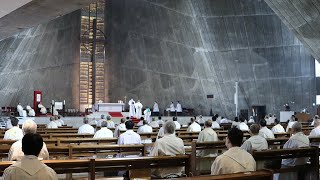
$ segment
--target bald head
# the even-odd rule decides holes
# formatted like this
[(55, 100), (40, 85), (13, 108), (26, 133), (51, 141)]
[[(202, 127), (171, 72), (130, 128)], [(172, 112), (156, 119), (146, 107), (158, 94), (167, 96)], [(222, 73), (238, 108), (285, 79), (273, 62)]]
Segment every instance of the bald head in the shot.
[(249, 127), (251, 128), (249, 129), (251, 134), (254, 135), (255, 135), (259, 134), (260, 126), (257, 124), (253, 124)]
[(37, 126), (35, 122), (32, 120), (28, 119), (23, 123), (22, 128), (22, 130), (25, 136), (25, 134), (35, 134), (37, 130)]
[(164, 133), (167, 134), (174, 134), (175, 132), (176, 127), (174, 122), (172, 121), (168, 121), (164, 124), (163, 129), (164, 127)]

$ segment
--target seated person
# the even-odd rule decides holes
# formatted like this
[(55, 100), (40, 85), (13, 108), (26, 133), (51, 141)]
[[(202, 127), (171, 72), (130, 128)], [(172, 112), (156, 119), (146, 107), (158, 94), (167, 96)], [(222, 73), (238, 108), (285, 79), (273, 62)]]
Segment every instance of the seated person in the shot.
[(159, 128), (159, 124), (158, 123), (155, 119), (156, 118), (152, 118), (152, 120), (149, 125), (153, 128)]
[(237, 127), (239, 130), (244, 131), (249, 131), (249, 127), (248, 126), (245, 122), (245, 119), (241, 117), (240, 118), (240, 122)]
[(315, 121), (320, 118), (319, 117), (318, 115), (315, 115), (313, 119), (311, 120), (313, 120), (311, 124), (311, 126), (315, 126)]
[(312, 129), (312, 131), (310, 133), (309, 137), (320, 137), (320, 119), (316, 119), (314, 122), (314, 129)]
[[(22, 159), (24, 155), (23, 151), (22, 150), (22, 140), (16, 141), (18, 142), (13, 143), (9, 151), (8, 156), (8, 160), (11, 161), (17, 161)], [(22, 127), (22, 130), (24, 135), (29, 134), (35, 134), (37, 129), (37, 125), (36, 124), (33, 120), (28, 119), (23, 123)], [(43, 145), (39, 155), (38, 154), (39, 159), (49, 160), (49, 154), (45, 143), (43, 141)]]
[(226, 118), (222, 117), (220, 121), (220, 124), (224, 124), (229, 123), (229, 120)]
[(264, 150), (268, 149), (268, 144), (265, 138), (264, 138), (260, 136), (259, 135), (260, 126), (257, 124), (252, 124), (250, 127), (249, 132), (251, 137), (244, 142), (241, 147), (242, 148), (248, 152), (250, 153), (254, 150)]
[(276, 124), (272, 127), (271, 131), (274, 133), (285, 133), (285, 131), (283, 127), (280, 123), (280, 122), (277, 118), (274, 120), (274, 124)]
[(119, 145), (126, 144), (141, 144), (141, 139), (140, 135), (136, 133), (133, 131), (134, 123), (134, 122), (130, 120), (125, 122), (126, 128), (127, 129), (126, 132), (122, 133), (119, 137), (118, 142)]
[[(185, 153), (184, 144), (182, 139), (178, 137), (175, 136), (175, 125), (173, 121), (168, 121), (163, 125), (164, 131), (164, 136), (160, 139), (156, 140), (150, 154), (150, 156), (169, 156), (184, 155)], [(165, 177), (174, 175), (177, 176), (181, 175), (183, 168), (179, 167), (175, 168), (166, 168), (156, 169), (151, 173), (154, 175), (158, 177), (164, 178)]]
[(164, 121), (163, 121), (161, 116), (159, 116), (157, 122), (159, 125), (160, 126), (162, 126), (164, 123)]
[(115, 123), (112, 121), (110, 116), (107, 116), (107, 120), (108, 126), (106, 126), (110, 129), (114, 129), (115, 127)]
[(55, 121), (55, 116), (51, 116), (50, 118), (50, 122), (47, 124), (47, 128), (58, 128), (58, 126), (56, 122)]
[(273, 132), (269, 129), (266, 127), (266, 120), (262, 119), (260, 122), (260, 128), (259, 135), (267, 139), (273, 139), (275, 138)]
[(58, 120), (58, 121), (61, 125), (61, 126), (65, 125), (65, 124), (60, 115), (57, 116)]
[(286, 132), (289, 132), (289, 130), (296, 121), (297, 123), (297, 120), (295, 116), (296, 115), (292, 115), (288, 123), (286, 130)]
[(253, 120), (253, 116), (250, 116), (248, 123), (248, 124), (252, 124), (255, 123), (254, 118)]
[[(145, 133), (152, 133), (153, 131), (152, 132), (152, 127), (148, 125), (148, 124), (147, 120), (144, 120), (143, 122), (143, 126), (140, 126), (137, 131), (138, 134)], [(143, 144), (148, 143), (152, 143), (152, 139), (148, 138), (150, 139), (145, 139), (141, 141)]]
[(83, 121), (84, 125), (80, 126), (78, 130), (78, 134), (94, 134), (95, 132), (94, 133), (94, 129), (91, 125), (87, 124), (89, 123), (89, 120), (86, 116)]
[(61, 123), (59, 120), (59, 116), (61, 115), (57, 115), (56, 117), (55, 115), (55, 121), (54, 121), (57, 125), (58, 127), (63, 125)]
[(218, 119), (214, 116), (213, 115), (212, 119), (211, 123), (212, 121), (212, 127), (210, 128), (216, 129), (220, 129), (220, 126), (216, 119)]
[(119, 131), (123, 131), (127, 130), (125, 125), (126, 119), (122, 118), (120, 121), (120, 124), (115, 128), (114, 133), (114, 137), (119, 137)]
[(143, 126), (144, 117), (141, 117), (139, 122), (138, 122), (136, 126), (141, 127), (139, 126)]
[(27, 134), (23, 137), (22, 142), (22, 150), (24, 154), (23, 158), (19, 161), (5, 169), (3, 176), (3, 179), (16, 179), (31, 180), (35, 179), (48, 180), (58, 180), (57, 173), (56, 175), (55, 171), (37, 159), (43, 147), (44, 142), (43, 141), (42, 137), (38, 134)]
[(228, 150), (221, 155), (216, 158), (211, 167), (211, 175), (216, 175), (227, 174), (243, 172), (254, 171), (256, 170), (256, 163), (254, 159), (251, 154), (241, 148), (240, 147), (242, 143), (243, 137), (243, 132), (241, 131), (237, 128), (232, 128), (228, 130), (228, 134), (226, 138), (226, 143), (225, 143)]
[(13, 127), (6, 131), (3, 139), (6, 140), (21, 140), (23, 137), (23, 131), (20, 129), (18, 124), (19, 120), (15, 117), (11, 116), (10, 119), (11, 123)]
[(201, 130), (201, 126), (196, 122), (195, 118), (191, 118), (191, 123), (187, 130), (187, 132), (200, 132)]
[[(176, 130), (182, 129), (181, 128), (181, 124), (177, 121), (177, 117), (173, 117), (173, 122), (174, 122), (176, 126)], [(200, 131), (201, 131), (201, 130), (200, 129)]]
[(234, 127), (238, 127), (238, 126), (240, 123), (238, 117), (235, 117), (233, 122), (232, 120), (232, 125), (230, 126)]
[(107, 127), (107, 122), (105, 121), (104, 120), (101, 124), (101, 129), (96, 132), (93, 138), (96, 139), (109, 138), (113, 138), (113, 132), (109, 129)]

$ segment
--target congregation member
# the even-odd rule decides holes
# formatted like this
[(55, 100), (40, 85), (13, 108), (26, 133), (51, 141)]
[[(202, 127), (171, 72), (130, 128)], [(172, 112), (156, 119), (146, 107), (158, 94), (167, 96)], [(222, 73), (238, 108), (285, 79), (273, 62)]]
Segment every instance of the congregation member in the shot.
[(250, 116), (248, 123), (248, 124), (252, 124), (255, 123), (254, 118), (253, 120), (253, 116)]
[(311, 124), (311, 126), (316, 126), (314, 125), (316, 120), (320, 118), (318, 117), (320, 116), (316, 115), (313, 117), (313, 120)]
[(107, 122), (106, 120), (107, 124), (107, 127), (110, 129), (114, 129), (115, 128), (115, 124), (112, 120), (110, 116), (107, 116)]
[(218, 120), (219, 125), (220, 124), (223, 124), (229, 123), (229, 120), (226, 118), (222, 117), (221, 121), (220, 119), (220, 123), (219, 122)]
[(94, 133), (94, 128), (90, 125), (88, 124), (89, 120), (86, 116), (83, 120), (84, 125), (83, 123), (82, 127), (81, 125), (78, 130), (78, 134), (94, 134), (95, 132)]
[(63, 125), (61, 123), (59, 120), (58, 115), (53, 117), (55, 118), (55, 121), (54, 122), (56, 123), (58, 127)]
[(200, 123), (200, 125), (205, 123), (205, 121), (202, 116), (203, 115), (199, 115), (199, 119), (197, 121), (199, 125)]
[(217, 121), (217, 120), (216, 116), (213, 116), (212, 119), (212, 128), (215, 129), (220, 129), (220, 126), (218, 122)]
[(213, 163), (211, 167), (211, 175), (215, 175), (228, 174), (243, 172), (255, 171), (256, 169), (256, 163), (254, 159), (251, 154), (244, 150), (240, 147), (242, 143), (243, 139), (243, 132), (237, 128), (232, 128), (228, 130), (228, 132), (225, 144), (228, 150), (221, 155), (216, 158)]
[(57, 175), (53, 169), (49, 167), (39, 160), (38, 159), (44, 143), (42, 137), (38, 134), (25, 134), (23, 138), (21, 143), (22, 145), (22, 151), (24, 155), (23, 156), (20, 161), (17, 162), (5, 169), (2, 179), (7, 180), (16, 180), (14, 179), (21, 180), (32, 180), (36, 179), (47, 180), (58, 180), (58, 179)]
[(114, 132), (114, 137), (117, 137), (118, 138), (120, 133), (119, 132), (119, 131), (123, 131), (127, 130), (125, 124), (126, 120), (123, 118), (121, 118), (120, 123), (115, 129)]
[[(23, 151), (22, 150), (22, 140), (16, 141), (18, 142), (13, 143), (9, 151), (8, 156), (8, 160), (11, 161), (18, 161), (22, 159), (24, 155)], [(28, 134), (36, 134), (37, 128), (37, 124), (32, 120), (28, 119), (23, 123), (22, 128), (22, 129), (24, 136)], [(49, 158), (49, 153), (47, 149), (46, 145), (43, 141), (43, 145), (39, 155), (39, 159), (48, 160)]]
[(280, 122), (277, 118), (274, 120), (274, 124), (276, 124), (272, 127), (271, 131), (275, 134), (276, 133), (285, 133), (285, 131), (283, 127), (280, 123)]
[(273, 132), (269, 129), (267, 128), (266, 124), (266, 120), (264, 119), (263, 118), (260, 122), (260, 128), (259, 135), (266, 139), (275, 139)]
[(237, 127), (239, 130), (244, 131), (249, 131), (249, 127), (248, 126), (245, 122), (245, 119), (241, 117), (240, 118), (240, 122)]
[(140, 120), (136, 125), (137, 126), (139, 126), (137, 127), (143, 126), (144, 117), (141, 117)]
[[(175, 136), (175, 125), (173, 121), (168, 121), (163, 125), (164, 131), (164, 136), (160, 139), (156, 140), (150, 154), (150, 156), (169, 156), (184, 155), (185, 153), (184, 144), (182, 139), (178, 137)], [(165, 178), (169, 176), (170, 177), (176, 177), (181, 175), (184, 168), (180, 167), (176, 167), (178, 168), (165, 168), (157, 169), (153, 170), (152, 174), (158, 177)]]
[(157, 122), (159, 125), (160, 126), (162, 126), (164, 123), (164, 121), (163, 121), (161, 116), (159, 116)]
[(176, 126), (176, 130), (182, 129), (181, 128), (181, 124), (177, 121), (177, 117), (173, 117), (173, 122), (174, 122)]
[(105, 121), (104, 120), (101, 124), (101, 129), (99, 130), (95, 133), (93, 138), (96, 139), (109, 138), (113, 138), (113, 132), (109, 129), (108, 129), (107, 125), (109, 124)]
[(264, 150), (268, 149), (268, 144), (265, 138), (264, 138), (259, 135), (260, 127), (258, 124), (252, 124), (250, 127), (249, 132), (251, 137), (244, 142), (241, 147), (242, 148), (248, 152), (250, 152), (250, 153), (255, 150)]
[(274, 116), (276, 115), (272, 115), (271, 112), (266, 120), (267, 121), (267, 125), (275, 124), (274, 123), (274, 121), (276, 117)]
[(149, 125), (153, 128), (159, 128), (159, 125), (155, 118), (152, 118), (152, 120)]
[(2, 139), (7, 140), (21, 140), (23, 137), (23, 131), (20, 129), (18, 124), (19, 120), (15, 117), (11, 116), (13, 117), (10, 117), (11, 125), (12, 123), (12, 128), (11, 128), (5, 132), (4, 138)]
[(314, 130), (313, 128), (309, 135), (309, 137), (320, 137), (320, 119), (316, 119), (314, 122)]
[(126, 132), (122, 133), (119, 137), (118, 139), (118, 143), (119, 145), (128, 144), (141, 144), (141, 139), (140, 135), (133, 131), (134, 123), (134, 122), (130, 120), (125, 122), (126, 128), (127, 129)]
[[(138, 134), (145, 133), (152, 133), (153, 131), (152, 132), (152, 127), (148, 125), (148, 124), (147, 120), (144, 120), (143, 122), (143, 126), (139, 127), (137, 131)], [(148, 139), (145, 139), (141, 141), (143, 144), (148, 143), (152, 143), (152, 139), (150, 138), (146, 138)]]
[(101, 127), (102, 122), (106, 121), (105, 116), (102, 114), (100, 117), (100, 119), (96, 120), (96, 125), (95, 123), (96, 127)]
[(47, 125), (47, 128), (51, 129), (52, 128), (58, 128), (58, 126), (55, 121), (55, 117), (53, 116), (50, 117), (50, 121)]
[(289, 132), (289, 130), (296, 121), (296, 119), (295, 115), (292, 115), (288, 123), (286, 130), (286, 132)]
[(232, 120), (232, 125), (230, 126), (234, 127), (238, 127), (238, 126), (240, 123), (238, 117), (235, 117), (233, 122)]
[(201, 130), (201, 126), (196, 122), (195, 118), (191, 118), (191, 123), (187, 130), (187, 132), (200, 132)]
[(61, 117), (60, 115), (56, 116), (58, 117), (58, 122), (60, 122), (61, 126), (65, 125), (65, 123)]

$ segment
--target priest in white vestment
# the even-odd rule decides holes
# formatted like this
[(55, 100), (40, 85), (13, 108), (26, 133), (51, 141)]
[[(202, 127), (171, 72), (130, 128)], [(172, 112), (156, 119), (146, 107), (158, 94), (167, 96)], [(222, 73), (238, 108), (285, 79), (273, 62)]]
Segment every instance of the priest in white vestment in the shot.
[(276, 124), (272, 127), (271, 131), (275, 134), (276, 133), (285, 133), (285, 129), (283, 127), (280, 123), (280, 121), (276, 118), (274, 122)]
[(216, 116), (213, 116), (212, 119), (212, 128), (215, 129), (220, 129), (221, 128), (219, 124), (216, 119)]
[(244, 142), (241, 147), (242, 148), (248, 152), (250, 152), (250, 153), (255, 150), (257, 151), (263, 150), (267, 150), (268, 148), (268, 144), (265, 138), (261, 137), (259, 134), (260, 126), (257, 124), (252, 124), (250, 127), (249, 132), (251, 137)]
[(260, 127), (259, 135), (266, 139), (275, 139), (274, 135), (272, 131), (266, 127), (266, 120), (263, 119), (260, 121), (260, 125), (261, 129)]
[(33, 109), (28, 105), (27, 104), (26, 108), (28, 111), (28, 116), (33, 117), (35, 116), (35, 112), (34, 109)]
[(46, 108), (41, 104), (38, 104), (38, 108), (40, 108), (40, 113), (42, 114), (46, 114), (47, 112)]
[(151, 112), (150, 108), (147, 107), (144, 111), (144, 118), (149, 124), (151, 121)]
[[(144, 119), (143, 124), (142, 126), (138, 128), (137, 132), (138, 134), (147, 133), (152, 133), (153, 131), (152, 132), (152, 127), (147, 124), (149, 123), (145, 120)], [(143, 144), (152, 143), (152, 139), (151, 138), (147, 138), (145, 139), (144, 139), (140, 142)]]
[(216, 175), (227, 174), (243, 172), (255, 171), (256, 169), (256, 163), (254, 159), (251, 154), (241, 148), (240, 147), (242, 143), (243, 137), (243, 132), (236, 128), (233, 128), (229, 129), (228, 134), (226, 138), (226, 146), (228, 150), (224, 153), (216, 158), (211, 167), (211, 175)]
[(155, 118), (152, 118), (152, 120), (149, 125), (153, 128), (159, 128), (159, 125)]
[(245, 122), (245, 119), (241, 117), (240, 120), (240, 122), (237, 127), (239, 129), (242, 131), (249, 131), (249, 127), (248, 126)]
[(194, 118), (191, 118), (191, 123), (187, 130), (187, 132), (200, 132), (201, 130), (201, 126), (196, 122)]
[[(184, 144), (182, 139), (178, 137), (175, 136), (175, 125), (173, 121), (168, 121), (164, 124), (163, 128), (164, 130), (164, 136), (160, 139), (159, 139), (155, 142), (150, 154), (150, 156), (169, 156), (184, 155), (185, 153)], [(183, 167), (177, 167), (175, 168), (169, 168), (153, 169), (152, 174), (158, 177), (164, 178), (167, 177), (174, 177), (182, 175)]]
[(120, 121), (120, 124), (117, 126), (116, 127), (114, 133), (114, 137), (118, 138), (120, 133), (119, 131), (123, 131), (127, 130), (125, 124), (126, 121), (123, 117)]
[(286, 130), (286, 132), (289, 132), (289, 130), (296, 121), (295, 115), (292, 115), (288, 123)]
[(179, 117), (182, 113), (182, 107), (179, 101), (177, 101), (176, 110), (178, 116), (179, 114)]
[(94, 128), (90, 125), (88, 123), (88, 119), (86, 116), (83, 121), (84, 125), (80, 126), (78, 130), (78, 134), (94, 134), (95, 132)]
[(58, 128), (58, 126), (56, 122), (55, 121), (55, 117), (53, 116), (50, 117), (50, 121), (47, 125), (47, 128), (50, 129), (54, 128)]
[(105, 121), (101, 123), (101, 129), (96, 132), (93, 138), (96, 139), (109, 138), (113, 138), (113, 132), (109, 129), (108, 129), (107, 125), (109, 124)]
[(132, 98), (128, 103), (129, 107), (129, 116), (131, 117), (135, 117), (136, 116), (135, 113), (135, 102)]
[(15, 117), (11, 116), (13, 117), (10, 117), (10, 120), (13, 127), (6, 131), (3, 139), (6, 140), (21, 140), (23, 137), (23, 131), (20, 129), (18, 124), (19, 120)]
[(2, 179), (9, 180), (16, 180), (14, 179), (21, 180), (32, 180), (36, 179), (47, 180), (58, 180), (57, 173), (56, 175), (55, 171), (40, 161), (38, 159), (40, 153), (44, 143), (42, 137), (38, 134), (27, 134), (23, 137), (22, 142), (22, 149), (24, 154), (20, 161), (17, 162), (5, 169)]
[(143, 106), (140, 101), (139, 99), (138, 102), (134, 104), (135, 109), (136, 113), (135, 116), (138, 120), (139, 119), (142, 117), (142, 110)]
[[(11, 161), (17, 161), (21, 160), (24, 156), (24, 154), (22, 150), (22, 140), (19, 140), (12, 144), (8, 154), (8, 160)], [(37, 124), (32, 120), (28, 119), (23, 123), (22, 128), (22, 130), (24, 135), (29, 134), (36, 134), (37, 128)], [(46, 146), (45, 142), (43, 142), (43, 144), (42, 148), (38, 157), (41, 160), (48, 160), (49, 158), (49, 153)]]
[(23, 117), (24, 115), (24, 111), (22, 105), (19, 103), (17, 106), (17, 110), (18, 112), (20, 117)]
[(133, 121), (126, 121), (126, 123), (125, 123), (127, 131), (121, 134), (118, 139), (118, 143), (119, 145), (128, 144), (141, 144), (141, 139), (140, 135), (136, 133), (133, 131), (134, 123)]
[(153, 106), (153, 110), (154, 116), (158, 116), (159, 114), (159, 106), (157, 102), (155, 101)]

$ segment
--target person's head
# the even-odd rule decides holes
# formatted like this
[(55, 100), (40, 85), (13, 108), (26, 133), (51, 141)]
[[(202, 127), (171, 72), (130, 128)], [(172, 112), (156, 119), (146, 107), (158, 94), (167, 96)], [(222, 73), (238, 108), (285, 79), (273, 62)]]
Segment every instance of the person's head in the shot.
[(199, 118), (202, 119), (202, 115), (199, 115)]
[(85, 117), (84, 116), (83, 122), (84, 124), (88, 124), (89, 122), (89, 118)]
[(125, 123), (126, 121), (126, 119), (122, 118), (121, 119), (121, 123)]
[(275, 124), (279, 124), (281, 122), (276, 118), (274, 121)]
[(130, 118), (131, 117), (126, 117), (126, 120), (129, 120)]
[(316, 127), (320, 126), (320, 119), (318, 117), (314, 122), (314, 127)]
[(242, 143), (243, 139), (243, 132), (237, 128), (235, 127), (232, 128), (228, 130), (228, 135), (227, 135), (225, 144), (228, 149), (230, 149), (232, 147), (240, 147)]
[(16, 117), (12, 116), (10, 118), (12, 126), (17, 126), (19, 121)]
[(214, 116), (212, 118), (213, 123), (215, 121), (216, 121), (217, 118)]
[(101, 122), (101, 127), (107, 127), (108, 126), (108, 122), (104, 121)]
[(291, 130), (293, 135), (294, 134), (295, 134), (302, 131), (302, 124), (298, 122), (295, 122), (292, 126)]
[(238, 117), (235, 117), (234, 120), (235, 122), (239, 122), (239, 121)]
[(59, 115), (56, 117), (59, 119), (61, 119), (61, 116)]
[(292, 115), (290, 120), (293, 121), (295, 121), (295, 115)]
[(148, 121), (144, 120), (143, 121), (143, 125), (147, 125), (148, 123)]
[(320, 116), (316, 115), (315, 114), (314, 119), (318, 119), (319, 117)]
[(253, 116), (250, 116), (250, 119), (253, 119)]
[(261, 127), (265, 127), (266, 125), (267, 124), (265, 119), (261, 119), (263, 120), (260, 120), (260, 125)]
[(178, 100), (177, 103), (180, 103)]
[(102, 113), (101, 118), (101, 119), (105, 119), (105, 117)]
[(221, 117), (221, 119), (224, 119), (224, 117)]
[(242, 117), (240, 117), (240, 122), (245, 122), (245, 119)]
[(252, 135), (258, 135), (259, 134), (260, 126), (257, 124), (252, 124), (249, 129), (249, 131), (252, 137)]
[(25, 134), (22, 140), (22, 150), (24, 153), (24, 155), (31, 155), (38, 156), (43, 146), (43, 141), (42, 137), (38, 134)]
[(160, 116), (159, 115), (158, 120), (161, 120), (163, 118)]
[(215, 117), (218, 118), (220, 116), (217, 114), (215, 114)]
[(269, 117), (272, 117), (272, 115), (273, 114), (269, 113)]
[(50, 121), (55, 121), (55, 117), (53, 116), (51, 116), (50, 119)]
[(212, 126), (212, 120), (208, 120), (204, 122), (206, 123), (204, 124), (206, 128), (211, 128)]
[(168, 121), (164, 124), (163, 128), (164, 126), (164, 134), (174, 134), (175, 132), (176, 127), (174, 122), (172, 121)]
[(130, 130), (133, 129), (134, 125), (134, 122), (130, 120), (128, 121), (126, 121), (125, 124), (126, 125), (126, 129)]
[(37, 130), (37, 126), (35, 122), (33, 120), (29, 119), (28, 119), (23, 123), (22, 128), (22, 130), (24, 135), (29, 134), (35, 134)]
[(107, 116), (107, 120), (111, 120), (111, 117), (109, 116)]
[(177, 121), (177, 117), (173, 117), (173, 121)]
[(144, 121), (144, 117), (142, 117), (141, 116), (140, 121)]
[(58, 115), (54, 116), (55, 120), (58, 120), (58, 116), (56, 116)]
[(156, 121), (156, 120), (153, 116), (152, 121)]
[(190, 122), (193, 123), (195, 122), (195, 118), (190, 118)]

